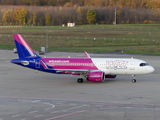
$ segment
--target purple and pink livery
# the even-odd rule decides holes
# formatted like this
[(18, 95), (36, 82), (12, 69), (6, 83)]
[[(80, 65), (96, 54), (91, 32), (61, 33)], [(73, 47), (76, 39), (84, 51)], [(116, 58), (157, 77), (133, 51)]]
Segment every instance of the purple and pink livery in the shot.
[(19, 58), (17, 59), (12, 59), (11, 62), (15, 64), (19, 65), (40, 71), (58, 74), (65, 74), (78, 75), (80, 76), (77, 81), (78, 83), (82, 83), (83, 82), (83, 78), (87, 78), (85, 79), (92, 82), (101, 82), (105, 81), (105, 78), (115, 78), (117, 74), (118, 75), (132, 75), (132, 82), (134, 83), (136, 82), (135, 75), (140, 74), (146, 74), (150, 73), (154, 71), (154, 68), (144, 61), (142, 60), (130, 58), (91, 58), (88, 53), (84, 51), (86, 58), (43, 58), (36, 54), (36, 53), (28, 44), (20, 34), (14, 34), (14, 39), (16, 46)]

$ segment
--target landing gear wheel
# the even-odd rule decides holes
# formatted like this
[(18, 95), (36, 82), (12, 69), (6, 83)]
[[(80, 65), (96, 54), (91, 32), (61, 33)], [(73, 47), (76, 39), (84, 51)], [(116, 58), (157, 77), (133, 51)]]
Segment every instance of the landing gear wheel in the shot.
[(76, 81), (79, 83), (83, 83), (83, 79), (81, 78), (80, 78)]
[(136, 79), (134, 79), (133, 78), (132, 83), (136, 83)]
[(136, 83), (135, 75), (132, 75), (132, 83)]

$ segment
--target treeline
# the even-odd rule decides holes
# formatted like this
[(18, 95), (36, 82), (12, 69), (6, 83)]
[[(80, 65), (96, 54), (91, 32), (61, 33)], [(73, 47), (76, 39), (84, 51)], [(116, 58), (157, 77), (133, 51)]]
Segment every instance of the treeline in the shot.
[[(4, 6), (0, 6), (0, 25), (48, 25), (46, 26), (53, 25), (59, 25), (66, 24), (69, 22), (73, 22), (77, 24), (86, 24), (90, 23), (107, 24), (111, 24), (114, 22), (115, 16), (115, 7), (107, 7), (103, 8), (97, 7), (68, 7), (52, 7), (54, 6), (49, 7), (45, 6), (41, 7), (37, 6), (8, 6), (2, 5)], [(116, 7), (116, 9), (117, 23), (122, 24), (120, 23), (125, 23), (129, 24), (130, 23), (134, 24), (143, 23), (159, 23), (160, 21), (160, 13), (157, 9), (138, 8), (118, 7)]]
[(85, 6), (89, 7), (93, 6), (98, 7), (112, 7), (110, 6), (124, 7), (135, 8), (140, 7), (156, 9), (160, 9), (160, 0), (0, 0), (0, 4), (3, 5), (26, 5), (31, 6), (29, 5), (40, 6), (64, 6), (68, 7), (79, 6)]

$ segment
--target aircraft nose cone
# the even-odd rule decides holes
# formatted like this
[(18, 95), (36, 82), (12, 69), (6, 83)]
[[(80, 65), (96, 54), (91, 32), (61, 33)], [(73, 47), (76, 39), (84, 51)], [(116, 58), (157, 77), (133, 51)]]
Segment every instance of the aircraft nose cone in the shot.
[(151, 66), (149, 70), (150, 73), (154, 72), (154, 68)]

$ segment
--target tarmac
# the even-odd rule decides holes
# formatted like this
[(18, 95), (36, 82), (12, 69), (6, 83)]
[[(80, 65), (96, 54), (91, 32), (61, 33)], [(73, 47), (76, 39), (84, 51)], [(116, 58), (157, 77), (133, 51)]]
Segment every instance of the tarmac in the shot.
[[(108, 53), (101, 54), (97, 54), (89, 53), (91, 57), (100, 58), (129, 58), (131, 57), (144, 60), (145, 61), (155, 68), (155, 70), (153, 73), (146, 75), (136, 75), (137, 82), (132, 84), (132, 80), (131, 76), (119, 75), (114, 79), (112, 78), (106, 79), (106, 81), (101, 83), (97, 83), (85, 81), (82, 83), (77, 83), (78, 76), (64, 75), (53, 74), (40, 72), (30, 69), (26, 68), (10, 63), (10, 59), (18, 58), (16, 53), (15, 55), (12, 50), (0, 50), (0, 116), (0, 120), (80, 120), (84, 119), (85, 120), (160, 120), (160, 93), (159, 95), (160, 88), (160, 64), (159, 60), (160, 56), (148, 55), (139, 55)], [(44, 55), (47, 57), (81, 57), (81, 58), (85, 57), (84, 53), (58, 52), (51, 52)]]

